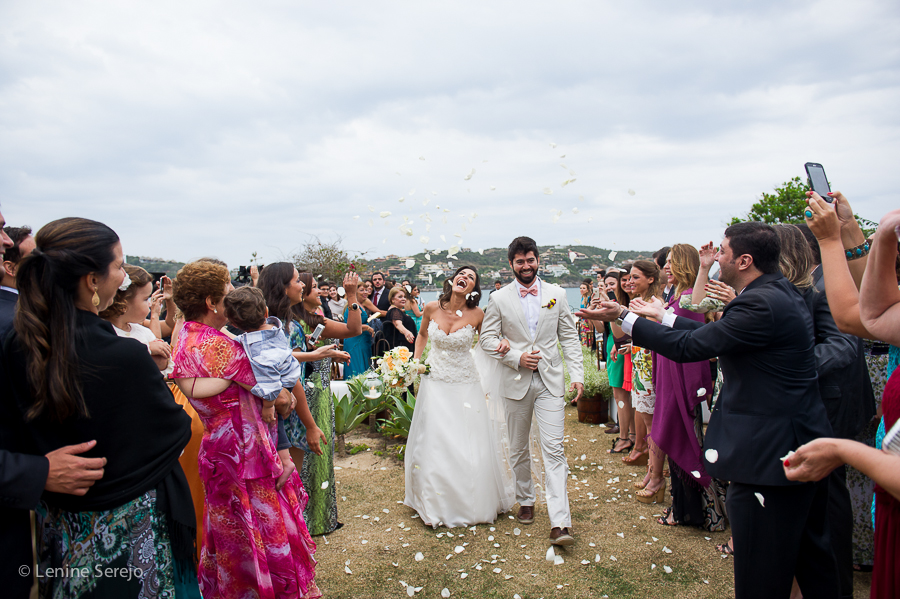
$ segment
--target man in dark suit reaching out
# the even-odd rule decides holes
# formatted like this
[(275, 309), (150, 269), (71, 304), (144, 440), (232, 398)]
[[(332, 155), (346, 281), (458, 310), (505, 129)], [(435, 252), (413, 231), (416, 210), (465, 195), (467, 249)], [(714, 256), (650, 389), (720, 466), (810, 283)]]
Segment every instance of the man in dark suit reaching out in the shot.
[[(771, 226), (753, 221), (728, 227), (717, 256), (722, 280), (732, 286), (739, 295), (727, 305), (720, 321), (704, 324), (665, 313), (661, 305), (633, 301), (628, 311), (612, 301), (578, 312), (579, 317), (603, 321), (620, 320), (624, 331), (631, 334), (635, 345), (653, 350), (677, 362), (693, 362), (718, 357), (726, 381), (710, 420), (705, 442), (704, 465), (712, 476), (731, 481), (726, 502), (735, 548), (735, 590), (737, 599), (753, 597), (788, 598), (795, 575), (804, 597), (838, 597), (838, 585), (826, 525), (827, 482), (796, 484), (785, 478), (780, 458), (810, 440), (832, 434), (818, 390), (812, 319), (798, 290), (779, 273), (780, 244)], [(660, 324), (638, 317), (638, 313), (661, 320)]]

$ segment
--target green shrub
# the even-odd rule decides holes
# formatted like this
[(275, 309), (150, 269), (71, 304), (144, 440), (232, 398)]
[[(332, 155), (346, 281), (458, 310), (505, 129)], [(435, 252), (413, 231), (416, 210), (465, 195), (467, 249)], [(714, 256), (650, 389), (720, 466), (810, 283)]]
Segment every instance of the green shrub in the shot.
[[(596, 355), (588, 348), (582, 345), (582, 349), (584, 372), (584, 397), (602, 396), (608, 400), (612, 400), (612, 389), (609, 384), (606, 370), (599, 370), (597, 364)], [(564, 368), (565, 385), (567, 390), (565, 395), (566, 401), (571, 401), (575, 396), (575, 391), (568, 391), (570, 381), (568, 368)]]
[(381, 421), (381, 432), (384, 434), (406, 438), (408, 437), (416, 401), (416, 397), (407, 391), (405, 400), (404, 398), (393, 396), (393, 405), (389, 406), (389, 419)]

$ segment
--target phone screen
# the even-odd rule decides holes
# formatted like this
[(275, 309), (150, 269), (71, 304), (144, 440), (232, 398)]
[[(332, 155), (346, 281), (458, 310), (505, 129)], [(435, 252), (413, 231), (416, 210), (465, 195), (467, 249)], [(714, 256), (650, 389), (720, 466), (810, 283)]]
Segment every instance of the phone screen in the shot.
[(805, 167), (808, 175), (810, 187), (826, 201), (830, 202), (833, 200), (827, 195), (830, 191), (830, 187), (822, 165), (814, 163), (806, 163)]

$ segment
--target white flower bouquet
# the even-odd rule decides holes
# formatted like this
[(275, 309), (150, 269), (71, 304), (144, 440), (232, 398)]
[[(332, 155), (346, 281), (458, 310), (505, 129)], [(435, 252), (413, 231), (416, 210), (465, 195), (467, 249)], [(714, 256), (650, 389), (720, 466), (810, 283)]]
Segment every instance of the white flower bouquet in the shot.
[(383, 358), (377, 360), (378, 370), (382, 376), (385, 383), (396, 388), (406, 387), (412, 384), (418, 375), (428, 373), (430, 369), (429, 365), (422, 364), (419, 360), (412, 357), (412, 353), (405, 347), (397, 347), (386, 353)]

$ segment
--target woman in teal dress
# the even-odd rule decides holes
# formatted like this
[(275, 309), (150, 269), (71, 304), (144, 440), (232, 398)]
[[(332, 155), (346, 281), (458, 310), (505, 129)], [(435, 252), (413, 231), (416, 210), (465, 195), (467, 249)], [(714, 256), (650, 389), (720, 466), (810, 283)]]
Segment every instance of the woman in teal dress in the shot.
[(417, 285), (411, 285), (406, 289), (408, 297), (407, 308), (404, 312), (412, 318), (416, 326), (416, 330), (420, 330), (424, 306), (420, 296), (420, 291)]
[[(350, 362), (345, 368), (343, 379), (347, 380), (368, 370), (371, 365), (373, 338), (373, 328), (367, 324), (369, 313), (362, 306), (368, 297), (367, 287), (361, 284), (358, 289), (358, 300), (360, 304), (361, 319), (363, 332), (357, 336), (344, 339), (344, 350), (350, 354)], [(349, 317), (350, 306), (344, 310), (344, 321), (346, 322)]]
[[(310, 450), (306, 429), (294, 412), (285, 422), (285, 429), (292, 446), (290, 452), (295, 464), (300, 464), (301, 480), (309, 495), (309, 502), (304, 512), (304, 518), (312, 536), (328, 534), (338, 528), (334, 473), (334, 407), (330, 389), (330, 375), (332, 359), (348, 362), (350, 354), (336, 350), (330, 340), (356, 337), (362, 332), (361, 311), (357, 303), (358, 276), (353, 272), (344, 278), (343, 284), (350, 309), (346, 323), (326, 319), (315, 312), (321, 305), (315, 278), (309, 273), (299, 273), (291, 263), (282, 262), (266, 266), (260, 277), (259, 286), (265, 296), (270, 315), (276, 316), (286, 323), (286, 330), (295, 358), (306, 363), (305, 392), (309, 409), (322, 435), (322, 455)], [(308, 336), (320, 324), (325, 326), (314, 349), (309, 347)]]

